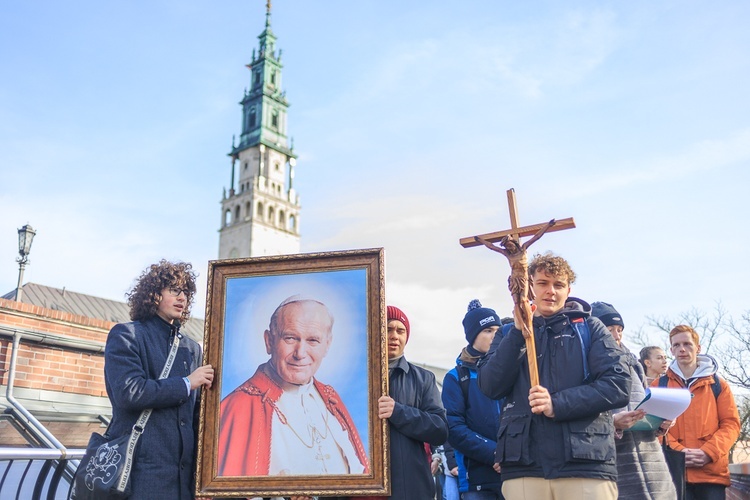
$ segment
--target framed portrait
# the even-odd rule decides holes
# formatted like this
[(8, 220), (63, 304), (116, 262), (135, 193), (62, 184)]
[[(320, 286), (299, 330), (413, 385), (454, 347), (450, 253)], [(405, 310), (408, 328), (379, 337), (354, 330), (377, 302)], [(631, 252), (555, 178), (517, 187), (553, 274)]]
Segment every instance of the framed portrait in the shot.
[(212, 389), (203, 389), (200, 409), (196, 479), (197, 498), (241, 497), (390, 495), (387, 421), (377, 418), (377, 399), (388, 392), (383, 248), (213, 261), (209, 262), (204, 361), (216, 368)]

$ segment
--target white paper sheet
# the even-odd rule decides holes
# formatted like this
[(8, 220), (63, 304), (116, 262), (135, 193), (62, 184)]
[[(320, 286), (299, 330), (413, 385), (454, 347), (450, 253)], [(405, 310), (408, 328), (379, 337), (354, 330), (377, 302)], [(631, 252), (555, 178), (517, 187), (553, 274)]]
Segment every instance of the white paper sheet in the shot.
[(686, 389), (652, 387), (646, 390), (646, 397), (641, 401), (636, 409), (644, 409), (648, 415), (653, 415), (666, 420), (674, 420), (688, 408), (692, 397), (690, 391)]

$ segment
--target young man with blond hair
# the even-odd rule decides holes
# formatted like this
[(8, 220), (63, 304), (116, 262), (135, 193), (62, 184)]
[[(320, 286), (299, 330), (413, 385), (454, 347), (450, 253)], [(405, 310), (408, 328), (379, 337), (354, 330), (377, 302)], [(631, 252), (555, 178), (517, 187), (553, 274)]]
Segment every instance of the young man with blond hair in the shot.
[[(676, 419), (675, 424), (667, 434), (668, 446), (685, 454), (686, 468), (686, 500), (709, 500), (724, 499), (726, 486), (730, 486), (730, 476), (728, 468), (729, 451), (739, 436), (740, 424), (738, 412), (732, 392), (727, 382), (717, 374), (718, 364), (713, 357), (702, 353), (698, 334), (691, 326), (679, 325), (670, 330), (670, 349), (674, 359), (667, 371), (667, 387), (686, 388), (691, 392), (691, 401), (687, 410)], [(657, 378), (653, 385), (662, 385)]]
[(530, 287), (533, 292), (534, 329), (540, 385), (531, 386), (524, 338), (519, 319), (505, 337), (496, 335), (490, 352), (479, 365), (478, 386), (492, 399), (506, 398), (499, 426), (495, 460), (502, 467), (503, 495), (509, 499), (548, 500), (563, 498), (597, 500), (617, 498), (614, 429), (611, 411), (628, 403), (631, 380), (628, 365), (611, 334), (599, 320), (591, 317), (591, 305), (570, 295), (570, 286), (575, 280), (575, 274), (565, 259), (549, 254), (535, 256), (529, 266)]

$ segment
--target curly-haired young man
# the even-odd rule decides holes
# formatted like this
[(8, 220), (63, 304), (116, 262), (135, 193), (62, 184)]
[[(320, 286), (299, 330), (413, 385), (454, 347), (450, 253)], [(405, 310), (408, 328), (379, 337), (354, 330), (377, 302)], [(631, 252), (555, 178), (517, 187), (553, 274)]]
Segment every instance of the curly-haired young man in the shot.
[[(163, 260), (145, 269), (127, 296), (132, 322), (115, 325), (109, 333), (105, 349), (105, 382), (113, 413), (106, 435), (111, 439), (129, 433), (143, 410), (149, 408), (154, 409), (138, 444), (131, 477), (132, 489), (131, 498), (167, 498), (188, 500), (194, 497), (193, 479), (195, 467), (198, 401), (199, 389), (203, 387), (211, 388), (214, 369), (209, 365), (200, 366), (202, 356), (200, 344), (180, 334), (180, 322), (188, 320), (193, 297), (196, 290), (195, 281), (196, 276), (190, 263), (174, 263)], [(159, 379), (173, 341), (180, 342), (177, 354), (170, 372), (166, 378)]]
[(503, 481), (502, 493), (507, 498), (540, 500), (558, 498), (576, 498), (582, 500), (616, 499), (617, 495), (614, 431), (610, 410), (627, 405), (631, 381), (628, 366), (612, 336), (599, 320), (591, 317), (591, 305), (568, 294), (576, 276), (565, 259), (549, 254), (535, 256), (529, 267), (530, 286), (533, 291), (535, 315), (533, 321), (540, 385), (531, 387), (524, 339), (519, 320), (506, 336), (495, 336), (490, 352), (479, 367), (478, 386), (491, 399), (506, 398), (499, 427), (495, 461), (501, 465)]

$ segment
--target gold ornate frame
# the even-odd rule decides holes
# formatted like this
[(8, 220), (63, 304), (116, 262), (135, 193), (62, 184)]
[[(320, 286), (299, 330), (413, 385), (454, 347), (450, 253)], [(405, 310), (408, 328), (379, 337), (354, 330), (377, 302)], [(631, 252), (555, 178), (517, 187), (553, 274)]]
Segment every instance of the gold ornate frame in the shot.
[[(390, 495), (389, 455), (387, 421), (377, 418), (377, 399), (388, 394), (387, 357), (385, 325), (384, 270), (384, 252), (382, 248), (214, 261), (209, 262), (204, 346), (204, 362), (215, 367), (214, 385), (210, 390), (203, 390), (200, 409), (196, 481), (197, 498), (291, 496), (295, 495), (324, 496)], [(236, 386), (235, 372), (242, 368), (248, 371), (242, 377), (248, 378), (256, 368), (250, 363), (223, 363), (237, 352), (249, 352), (248, 356), (268, 356), (263, 348), (237, 349), (233, 343), (249, 342), (254, 337), (262, 338), (263, 332), (249, 325), (263, 320), (267, 323), (273, 310), (259, 306), (258, 301), (272, 302), (268, 294), (276, 293), (278, 297), (325, 289), (330, 293), (345, 293), (342, 280), (342, 291), (338, 292), (337, 279), (343, 276), (357, 277), (345, 285), (356, 288), (355, 299), (349, 294), (347, 300), (355, 300), (355, 310), (364, 312), (361, 335), (342, 341), (352, 358), (362, 360), (354, 370), (323, 382), (342, 385), (351, 384), (350, 394), (360, 393), (357, 400), (365, 402), (352, 408), (367, 429), (357, 428), (368, 437), (363, 441), (369, 460), (370, 473), (328, 475), (224, 476), (218, 474), (218, 441), (220, 421), (220, 405), (222, 398)], [(329, 363), (336, 368), (341, 359), (341, 353), (332, 360), (330, 350), (319, 371)], [(335, 322), (332, 349), (339, 337), (348, 333), (339, 331)], [(238, 336), (239, 324), (244, 328)], [(366, 388), (366, 396), (360, 392)]]

